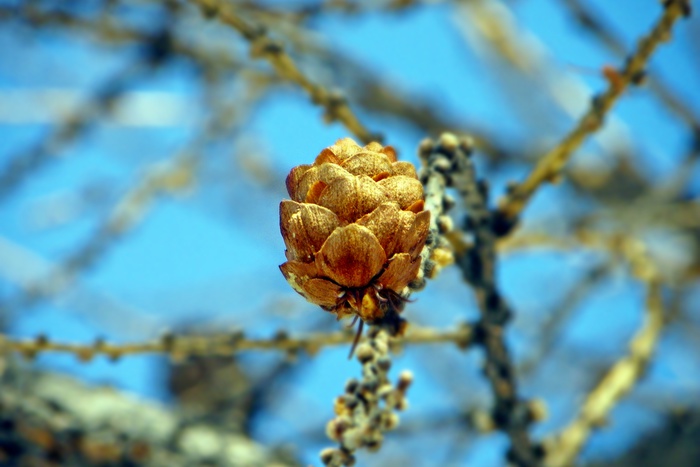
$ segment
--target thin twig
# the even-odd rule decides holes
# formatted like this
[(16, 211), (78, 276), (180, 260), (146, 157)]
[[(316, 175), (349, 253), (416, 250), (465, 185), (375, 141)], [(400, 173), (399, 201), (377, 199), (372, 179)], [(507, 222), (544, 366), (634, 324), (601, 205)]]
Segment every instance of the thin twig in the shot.
[(648, 35), (641, 39), (636, 50), (628, 59), (622, 69), (618, 72), (615, 80), (610, 80), (608, 90), (593, 98), (591, 106), (578, 122), (574, 129), (569, 132), (559, 144), (542, 157), (525, 181), (513, 187), (501, 202), (499, 209), (504, 217), (513, 220), (517, 218), (538, 188), (545, 182), (551, 182), (556, 179), (575, 151), (580, 146), (587, 136), (598, 130), (603, 124), (605, 116), (630, 84), (638, 84), (643, 77), (646, 65), (653, 52), (660, 44), (669, 40), (672, 28), (678, 19), (688, 14), (689, 2), (681, 0), (666, 2), (663, 13)]
[[(625, 48), (623, 42), (614, 33), (604, 20), (600, 18), (589, 4), (580, 0), (563, 0), (563, 2), (581, 26), (590, 33), (616, 55), (622, 57), (625, 53)], [(687, 123), (694, 132), (700, 132), (700, 119), (689, 105), (680, 97), (665, 83), (656, 77), (652, 72), (648, 78), (649, 87), (661, 102), (670, 110)]]
[(127, 85), (143, 74), (146, 68), (142, 66), (131, 63), (120, 70), (102, 84), (91, 98), (69, 116), (48, 135), (29, 147), (5, 158), (9, 160), (0, 171), (0, 200), (4, 200), (9, 196), (32, 174), (42, 168), (52, 160), (58, 160), (59, 153), (79, 138), (85, 135), (103, 113), (107, 113), (118, 101)]
[(280, 34), (284, 34), (284, 41), (293, 49), (321, 67), (324, 73), (331, 73), (358, 106), (375, 113), (400, 118), (427, 136), (436, 136), (447, 130), (461, 134), (469, 134), (478, 149), (492, 160), (497, 161), (514, 157), (515, 148), (509, 147), (486, 128), (473, 121), (466, 121), (463, 115), (458, 118), (453, 117), (438, 103), (413, 91), (409, 94), (398, 89), (392, 79), (376, 71), (363, 62), (331, 46), (326, 41), (320, 40), (314, 31), (303, 26), (300, 21), (290, 21), (279, 28), (280, 16), (267, 9), (266, 14), (258, 15), (265, 24), (279, 26), (274, 30)]
[(583, 301), (590, 297), (591, 290), (599, 284), (601, 280), (613, 265), (609, 262), (604, 262), (594, 267), (573, 287), (564, 296), (546, 315), (546, 319), (538, 327), (538, 334), (533, 347), (532, 355), (518, 367), (518, 372), (521, 377), (526, 377), (532, 374), (539, 366), (546, 356), (550, 355), (555, 348), (564, 326), (572, 315), (580, 306)]
[[(343, 345), (351, 343), (355, 337), (353, 332), (318, 333), (299, 337), (291, 337), (284, 332), (277, 333), (274, 337), (266, 339), (247, 338), (242, 332), (197, 336), (168, 334), (151, 341), (121, 344), (111, 343), (99, 339), (90, 344), (71, 343), (53, 340), (43, 335), (33, 339), (18, 339), (0, 333), (0, 354), (11, 352), (19, 353), (29, 358), (45, 353), (59, 353), (72, 354), (84, 361), (89, 361), (97, 356), (102, 355), (114, 360), (131, 355), (156, 354), (167, 354), (174, 358), (182, 358), (193, 355), (228, 356), (242, 352), (255, 350), (260, 351), (268, 350), (286, 352), (292, 354), (303, 352), (314, 354), (324, 347)], [(473, 341), (473, 330), (470, 325), (464, 324), (450, 329), (441, 329), (410, 327), (405, 336), (391, 338), (391, 345), (415, 344), (453, 343), (461, 348), (467, 348)]]
[[(556, 436), (548, 441), (546, 465), (552, 467), (561, 467), (571, 465), (589, 437), (592, 431), (603, 424), (607, 416), (619, 400), (626, 395), (643, 375), (647, 365), (651, 358), (664, 324), (664, 313), (661, 292), (661, 281), (655, 266), (646, 253), (644, 245), (635, 239), (623, 237), (607, 243), (622, 253), (630, 263), (633, 274), (647, 286), (646, 301), (646, 317), (645, 322), (630, 342), (628, 354), (615, 363), (596, 386), (587, 396), (576, 418)], [(586, 241), (599, 241), (595, 237), (591, 238), (582, 238)]]
[(338, 121), (344, 124), (349, 131), (366, 144), (375, 141), (381, 141), (381, 136), (368, 130), (359, 120), (343, 97), (337, 93), (330, 92), (304, 75), (284, 49), (282, 45), (271, 39), (262, 28), (250, 24), (238, 15), (232, 6), (221, 0), (189, 0), (201, 8), (204, 15), (208, 17), (216, 17), (222, 22), (238, 31), (250, 44), (252, 56), (265, 58), (274, 68), (280, 76), (298, 85), (308, 94), (312, 101), (325, 109), (325, 117), (330, 121)]
[(114, 245), (118, 239), (141, 222), (156, 197), (163, 193), (176, 193), (192, 186), (197, 160), (186, 154), (164, 165), (154, 164), (147, 172), (120, 200), (109, 215), (96, 230), (92, 236), (65, 260), (42, 278), (33, 283), (27, 285), (25, 293), (18, 298), (7, 303), (5, 312), (15, 310), (25, 309), (40, 300), (59, 293), (71, 286), (79, 274), (90, 267)]

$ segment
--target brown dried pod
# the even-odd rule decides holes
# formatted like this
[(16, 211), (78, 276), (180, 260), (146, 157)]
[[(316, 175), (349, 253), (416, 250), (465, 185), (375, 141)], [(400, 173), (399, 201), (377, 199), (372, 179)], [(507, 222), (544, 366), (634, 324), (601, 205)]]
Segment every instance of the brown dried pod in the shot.
[(292, 169), (286, 180), (290, 200), (283, 200), (280, 205), (280, 228), (286, 247), (286, 262), (280, 266), (282, 273), (294, 289), (308, 300), (337, 315), (338, 319), (348, 316), (355, 316), (370, 324), (382, 319), (388, 310), (400, 311), (405, 300), (402, 294), (407, 285), (418, 276), (420, 265), (420, 255), (429, 231), (430, 212), (424, 211), (423, 188), (411, 163), (396, 160), (394, 148), (373, 142), (363, 147), (346, 137), (320, 153), (312, 165), (301, 165)]

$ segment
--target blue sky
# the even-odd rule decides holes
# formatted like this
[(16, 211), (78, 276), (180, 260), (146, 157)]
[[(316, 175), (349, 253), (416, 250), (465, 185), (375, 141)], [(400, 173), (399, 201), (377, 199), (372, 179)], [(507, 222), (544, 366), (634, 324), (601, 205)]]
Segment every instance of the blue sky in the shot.
[[(11, 316), (11, 334), (30, 337), (42, 332), (58, 340), (90, 342), (99, 335), (114, 341), (143, 339), (185, 324), (246, 329), (250, 335), (269, 336), (280, 327), (298, 333), (318, 325), (331, 329), (341, 326), (292, 292), (277, 269), (285, 251), (277, 225), (278, 202), (285, 194), (281, 184), (261, 188), (235, 166), (248, 152), (256, 156), (279, 183), (292, 166), (311, 162), (320, 150), (348, 133), (340, 124), (324, 124), (319, 110), (297, 89), (285, 86), (247, 118), (238, 131), (204, 147), (199, 181), (179, 192), (156, 196), (142, 222), (121, 238), (68, 291)], [(574, 124), (571, 116), (553, 106), (545, 90), (532, 83), (515, 81), (507, 65), (479, 51), (460, 31), (460, 19), (451, 6), (437, 4), (393, 15), (377, 11), (349, 18), (334, 13), (312, 24), (326, 46), (339, 50), (379, 74), (396, 89), (428, 98), (440, 111), (459, 121), (476, 122), (510, 145), (531, 144), (546, 150)], [(166, 93), (184, 115), (179, 124), (147, 128), (98, 119), (85, 137), (59, 151), (3, 202), (0, 225), (5, 261), (9, 251), (35, 258), (38, 264), (58, 264), (94, 233), (117, 200), (154, 167), (166, 167), (173, 153), (185, 152), (208, 112), (190, 66), (176, 64), (130, 82), (128, 91)], [(85, 36), (4, 28), (0, 32), (0, 91), (6, 100), (13, 91), (64, 90), (85, 98), (104, 79), (130, 66), (135, 50), (98, 45)], [(540, 431), (566, 422), (587, 383), (586, 355), (610, 361), (625, 350), (625, 341), (639, 324), (643, 290), (621, 272), (600, 285), (595, 296), (581, 305), (563, 337), (571, 356), (571, 381), (555, 388), (527, 381), (522, 389), (546, 398), (553, 415)], [(599, 74), (581, 71), (621, 62), (579, 30), (558, 0), (507, 2), (521, 30), (529, 30), (553, 70), (582, 87), (582, 97), (572, 103), (583, 111), (591, 95), (606, 86)], [(508, 337), (518, 359), (527, 353), (528, 336), (539, 313), (600, 258), (588, 253), (538, 253), (507, 256), (498, 274), (505, 292), (520, 312)], [(293, 382), (286, 385), (287, 399), (277, 401), (260, 420), (257, 433), (262, 440), (298, 443), (307, 462), (314, 462), (318, 445), (294, 438), (276, 422), (294, 423), (301, 408), (312, 415), (304, 424), (317, 431), (331, 416), (331, 398), (341, 391), (345, 380), (359, 372), (356, 363), (345, 360), (346, 349), (329, 349), (303, 362)], [(615, 108), (605, 132), (634, 147), (635, 161), (650, 180), (660, 180), (672, 171), (689, 140), (688, 130), (644, 88), (632, 89)], [(488, 388), (480, 375), (478, 351), (461, 354), (452, 348), (424, 347), (408, 349), (396, 362), (396, 368), (417, 368), (408, 419), (449, 411), (466, 392), (487, 407), (489, 400)], [(78, 364), (72, 356), (40, 356), (37, 365), (76, 375), (90, 382), (107, 383), (149, 398), (164, 399), (160, 357), (131, 357), (114, 364), (99, 358), (89, 364)], [(455, 270), (448, 270), (408, 307), (407, 318), (425, 325), (444, 326), (477, 316), (473, 298)], [(700, 115), (700, 94), (692, 83), (700, 82), (700, 69), (689, 44), (699, 25), (696, 18), (679, 24), (674, 41), (661, 48), (650, 67)], [(659, 360), (643, 385), (664, 385), (684, 398), (699, 387), (697, 369), (670, 336), (665, 336)], [(612, 24), (629, 49), (659, 15), (658, 1), (589, 2)], [(659, 421), (651, 411), (624, 401), (613, 413), (613, 428), (593, 437), (588, 453), (599, 456), (622, 449), (639, 431)], [(53, 131), (42, 119), (42, 99), (17, 112), (19, 122), (0, 121), (0, 168), (15, 154)], [(565, 184), (543, 189), (526, 213), (525, 225), (554, 222), (571, 208), (571, 190)], [(371, 129), (380, 130), (405, 159), (416, 161), (415, 146), (425, 135), (386, 118), (359, 113)], [(498, 466), (506, 443), (499, 434), (473, 440), (459, 461)], [(426, 352), (462, 366), (453, 371), (464, 383), (452, 389), (426, 365)], [(3, 267), (0, 296), (11, 302), (21, 294), (13, 278), (26, 259)], [(586, 144), (574, 164), (605, 164), (605, 139)], [(526, 167), (516, 164), (494, 177), (494, 199), (507, 180), (524, 176)], [(208, 24), (199, 34), (219, 35), (233, 45), (238, 36), (217, 24)], [(441, 457), (452, 441), (448, 430), (436, 430), (434, 442)], [(134, 23), (145, 23), (154, 16), (142, 7), (131, 6)], [(247, 365), (263, 365), (271, 357), (244, 356)], [(103, 312), (90, 305), (110, 302), (116, 308)], [(425, 455), (429, 448), (418, 443), (407, 450)], [(404, 441), (390, 438), (388, 448)], [(317, 79), (328, 82), (332, 72)], [(382, 457), (362, 457), (378, 463)]]

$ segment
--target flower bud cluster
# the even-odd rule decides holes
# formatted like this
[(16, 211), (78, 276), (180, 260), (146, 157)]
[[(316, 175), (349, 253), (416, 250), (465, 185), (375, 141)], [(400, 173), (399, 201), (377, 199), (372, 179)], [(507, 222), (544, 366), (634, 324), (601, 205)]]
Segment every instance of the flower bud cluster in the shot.
[(352, 379), (346, 384), (345, 393), (336, 398), (334, 408), (336, 417), (329, 422), (326, 429), (327, 434), (330, 439), (339, 443), (339, 447), (324, 449), (321, 453), (321, 459), (324, 465), (337, 467), (354, 465), (354, 452), (362, 447), (374, 452), (381, 447), (384, 432), (397, 428), (399, 421), (398, 411), (405, 410), (408, 405), (406, 393), (413, 379), (412, 373), (408, 371), (402, 372), (396, 385), (392, 385), (388, 378), (388, 373), (391, 367), (391, 360), (389, 354), (389, 334), (379, 327), (371, 327), (368, 341), (359, 345), (356, 352), (356, 357), (362, 365), (362, 380)]
[(421, 253), (422, 259), (422, 270), (420, 276), (421, 281), (435, 278), (443, 268), (454, 263), (454, 253), (455, 245), (449, 243), (455, 238), (453, 220), (447, 213), (455, 206), (455, 199), (445, 191), (454, 186), (454, 177), (458, 167), (455, 153), (458, 148), (466, 153), (471, 153), (470, 140), (460, 140), (455, 136), (449, 133), (444, 133), (437, 142), (427, 139), (421, 142), (418, 150), (418, 154), (423, 166), (419, 174), (419, 179), (425, 188), (425, 209), (431, 212), (429, 231), (426, 246)]

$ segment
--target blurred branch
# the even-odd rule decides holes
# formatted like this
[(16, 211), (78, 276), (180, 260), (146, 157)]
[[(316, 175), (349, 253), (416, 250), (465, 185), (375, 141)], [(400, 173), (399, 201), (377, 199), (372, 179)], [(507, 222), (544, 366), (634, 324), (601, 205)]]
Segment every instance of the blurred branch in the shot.
[(456, 260), (466, 281), (473, 287), (481, 315), (480, 319), (475, 328), (475, 342), (482, 346), (486, 355), (484, 371), (490, 383), (494, 398), (493, 418), (495, 425), (509, 436), (511, 443), (509, 459), (518, 466), (539, 466), (540, 449), (530, 438), (528, 430), (533, 418), (528, 404), (519, 399), (517, 383), (513, 366), (504, 338), (504, 327), (513, 314), (497, 287), (495, 274), (496, 264), (496, 239), (508, 232), (512, 226), (504, 223), (487, 205), (488, 187), (484, 181), (477, 180), (474, 165), (471, 159), (472, 143), (467, 139), (461, 140), (450, 134), (443, 134), (436, 143), (427, 141), (421, 144), (421, 156), (428, 161), (427, 165), (443, 175), (447, 185), (456, 188), (462, 197), (467, 212), (466, 229), (473, 237), (473, 247), (458, 253)]
[(109, 111), (120, 97), (129, 83), (145, 71), (145, 67), (131, 63), (101, 84), (95, 92), (93, 97), (74, 111), (49, 135), (43, 138), (32, 146), (7, 157), (9, 161), (0, 171), (0, 201), (10, 195), (29, 176), (45, 165), (53, 158), (58, 159), (59, 152), (82, 136), (95, 122), (101, 114)]
[(695, 169), (700, 159), (700, 140), (692, 142), (691, 147), (682, 157), (681, 161), (664, 180), (653, 180), (649, 187), (643, 190), (639, 185), (645, 180), (636, 180), (636, 176), (629, 173), (623, 169), (628, 168), (626, 164), (595, 180), (595, 175), (586, 182), (584, 177), (572, 178), (572, 182), (580, 187), (586, 194), (598, 197), (603, 203), (600, 209), (590, 213), (577, 221), (579, 225), (590, 225), (607, 221), (612, 221), (629, 229), (662, 226), (691, 231), (700, 227), (700, 200), (696, 197), (690, 198)]
[[(76, 355), (81, 361), (88, 361), (100, 354), (114, 360), (130, 355), (154, 353), (165, 354), (177, 359), (193, 355), (226, 356), (246, 351), (257, 350), (268, 350), (286, 352), (293, 355), (299, 352), (314, 354), (325, 347), (342, 345), (352, 343), (355, 336), (354, 332), (319, 333), (300, 337), (291, 337), (285, 332), (281, 332), (269, 339), (247, 339), (242, 331), (228, 334), (198, 336), (186, 335), (178, 336), (170, 334), (151, 341), (127, 344), (112, 344), (100, 339), (91, 344), (79, 344), (54, 341), (45, 336), (40, 336), (34, 339), (17, 339), (0, 333), (0, 353), (16, 352), (30, 358), (43, 353), (56, 352)], [(410, 327), (405, 336), (391, 339), (390, 345), (449, 343), (455, 344), (460, 348), (467, 348), (473, 341), (473, 330), (470, 325), (465, 324), (446, 330)]]
[(181, 193), (192, 188), (195, 182), (197, 171), (208, 153), (206, 147), (223, 135), (230, 135), (231, 129), (241, 124), (247, 114), (250, 104), (258, 99), (258, 88), (246, 88), (235, 102), (235, 109), (227, 107), (216, 93), (217, 87), (208, 87), (207, 104), (214, 112), (207, 119), (201, 129), (180, 155), (172, 156), (167, 160), (149, 165), (142, 175), (120, 199), (90, 237), (66, 259), (42, 279), (26, 286), (24, 295), (4, 306), (6, 312), (25, 308), (49, 296), (57, 294), (67, 289), (82, 271), (90, 267), (114, 245), (116, 241), (139, 224), (160, 195)]
[(661, 292), (661, 281), (655, 266), (646, 253), (644, 245), (635, 239), (624, 237), (601, 239), (594, 235), (584, 234), (582, 238), (586, 243), (598, 244), (602, 242), (623, 255), (629, 262), (633, 275), (647, 286), (646, 303), (646, 317), (645, 322), (629, 344), (629, 353), (612, 366), (598, 384), (589, 392), (575, 420), (554, 437), (548, 441), (546, 464), (552, 467), (571, 465), (594, 429), (601, 426), (615, 405), (635, 384), (642, 376), (652, 356), (665, 320)]
[(630, 56), (621, 70), (615, 72), (615, 79), (611, 79), (607, 90), (594, 98), (591, 106), (578, 122), (574, 129), (569, 132), (559, 144), (543, 156), (526, 180), (512, 188), (501, 202), (499, 209), (505, 218), (516, 220), (532, 196), (543, 183), (555, 181), (563, 168), (586, 137), (596, 131), (602, 126), (605, 117), (619, 98), (630, 84), (636, 85), (643, 79), (647, 62), (657, 47), (670, 39), (671, 30), (677, 20), (689, 14), (689, 3), (684, 0), (674, 0), (666, 3), (662, 15), (653, 27), (650, 33), (639, 41), (636, 51)]
[(415, 127), (425, 134), (435, 137), (446, 131), (469, 135), (474, 139), (474, 146), (495, 162), (506, 160), (512, 161), (517, 160), (516, 149), (507, 146), (494, 135), (492, 131), (471, 121), (464, 123), (460, 121), (450, 119), (439, 105), (414, 94), (408, 95), (403, 95), (389, 83), (374, 78), (369, 72), (362, 73), (361, 65), (359, 64), (343, 74), (358, 73), (352, 78), (356, 85), (355, 97), (359, 104), (371, 111), (398, 118)]
[(330, 47), (328, 43), (317, 39), (313, 31), (303, 27), (297, 21), (281, 23), (279, 18), (270, 10), (260, 11), (257, 7), (253, 7), (261, 23), (271, 27), (276, 26), (275, 32), (285, 35), (285, 42), (290, 43), (299, 53), (303, 53), (306, 60), (315, 60), (323, 73), (331, 73), (358, 105), (372, 112), (397, 118), (416, 128), (423, 134), (430, 136), (437, 136), (446, 131), (470, 135), (473, 139), (476, 147), (494, 161), (500, 161), (512, 155), (514, 148), (509, 148), (486, 128), (473, 121), (464, 122), (464, 118), (451, 118), (439, 102), (434, 102), (426, 96), (419, 95), (414, 92), (406, 93), (397, 87), (390, 76), (379, 73), (364, 62), (345, 53), (337, 47)]
[(269, 14), (278, 15), (290, 16), (296, 21), (303, 21), (323, 14), (332, 13), (341, 13), (347, 16), (370, 13), (377, 11), (396, 12), (401, 12), (416, 7), (432, 4), (445, 3), (445, 0), (434, 0), (430, 1), (422, 0), (367, 0), (363, 1), (349, 0), (323, 0), (293, 5), (291, 9), (281, 11), (275, 10), (268, 6), (254, 1), (245, 1), (241, 2), (241, 6), (250, 9), (258, 10)]
[(365, 128), (350, 108), (346, 100), (342, 95), (328, 91), (304, 75), (284, 49), (282, 45), (272, 40), (262, 28), (249, 24), (240, 17), (232, 6), (221, 0), (189, 0), (201, 8), (204, 17), (216, 17), (222, 22), (238, 31), (250, 44), (252, 56), (256, 58), (261, 57), (266, 59), (282, 77), (300, 86), (309, 96), (313, 103), (322, 106), (325, 110), (325, 118), (330, 121), (339, 121), (344, 124), (349, 131), (366, 144), (373, 141), (381, 141), (381, 137)]
[(700, 411), (696, 408), (691, 409), (674, 409), (665, 414), (663, 424), (654, 428), (642, 436), (631, 449), (621, 454), (616, 458), (590, 463), (588, 467), (657, 467), (662, 465), (675, 466), (693, 466), (700, 457), (700, 415)]
[[(525, 94), (521, 90), (536, 87), (543, 89), (551, 101), (573, 119), (579, 112), (579, 103), (587, 99), (590, 94), (588, 87), (560, 69), (552, 60), (547, 46), (534, 35), (517, 22), (516, 16), (498, 0), (473, 0), (463, 2), (458, 11), (460, 20), (458, 25), (464, 37), (475, 43), (473, 48), (478, 50), (482, 41), (487, 42), (491, 51), (510, 67), (505, 71), (492, 73), (495, 79), (505, 84), (499, 88), (504, 92), (514, 89), (508, 95), (512, 110), (520, 110), (520, 115), (526, 119), (525, 124), (530, 126), (539, 125), (538, 130), (545, 126), (539, 121), (547, 118), (555, 119), (557, 115), (544, 112), (535, 113), (536, 118), (529, 118), (537, 110), (537, 101), (533, 100), (531, 93)], [(622, 131), (616, 131), (613, 139), (627, 139)]]
[[(623, 43), (614, 33), (611, 28), (594, 10), (590, 5), (578, 0), (561, 0), (581, 26), (617, 56), (622, 58), (625, 54), (625, 47)], [(700, 120), (691, 107), (668, 86), (662, 82), (653, 72), (648, 75), (648, 84), (651, 90), (665, 106), (688, 124), (694, 133), (700, 133)]]
[(449, 178), (445, 172), (445, 168), (441, 163), (442, 161), (435, 157), (431, 157), (432, 151), (432, 141), (427, 139), (420, 143), (419, 154), (423, 164), (419, 176), (424, 188), (425, 210), (430, 212), (430, 221), (429, 234), (424, 248), (421, 253), (421, 268), (424, 278), (435, 278), (442, 268), (454, 262), (454, 258), (449, 244), (444, 236), (452, 227), (451, 219), (445, 214), (454, 204), (454, 199), (446, 193), (449, 182)]
[(26, 286), (26, 293), (18, 299), (8, 304), (6, 308), (10, 310), (22, 309), (45, 297), (56, 294), (68, 288), (75, 280), (79, 272), (89, 267), (120, 237), (140, 222), (156, 196), (162, 193), (174, 193), (191, 187), (196, 166), (194, 157), (186, 155), (164, 164), (154, 164), (144, 175), (122, 198), (92, 236), (62, 263), (53, 270), (44, 278)]
[[(443, 113), (435, 109), (436, 105), (427, 99), (414, 95), (404, 95), (389, 83), (381, 80), (373, 71), (357, 60), (310, 38), (307, 30), (302, 28), (296, 23), (288, 25), (293, 28), (293, 33), (285, 34), (285, 39), (304, 52), (310, 58), (317, 60), (325, 67), (335, 70), (334, 74), (348, 86), (348, 91), (362, 108), (401, 119), (426, 134), (437, 135), (447, 130), (468, 134), (474, 138), (475, 146), (496, 162), (510, 156), (513, 150), (504, 145), (486, 129), (473, 122), (454, 121)], [(29, 5), (23, 8), (22, 13), (35, 27), (49, 27), (68, 28), (90, 34), (108, 44), (143, 44), (166, 55), (170, 53), (185, 58), (209, 73), (222, 73), (235, 71), (240, 75), (249, 75), (249, 82), (262, 84), (270, 82), (271, 77), (250, 68), (245, 69), (242, 61), (217, 48), (217, 43), (208, 41), (199, 43), (179, 37), (175, 29), (164, 34), (147, 32), (124, 24), (112, 17), (90, 18), (72, 15), (64, 11), (50, 12)], [(15, 8), (0, 7), (0, 20), (15, 19)], [(244, 5), (260, 15), (260, 5)], [(270, 16), (275, 11), (265, 9), (264, 14)], [(264, 21), (266, 25), (271, 22), (269, 17)], [(276, 23), (282, 20), (274, 16)]]
[(545, 356), (550, 355), (553, 350), (564, 325), (573, 313), (586, 298), (590, 297), (591, 292), (613, 265), (609, 261), (594, 267), (561, 299), (559, 304), (546, 314), (546, 319), (539, 327), (536, 342), (529, 358), (519, 366), (518, 373), (524, 377), (529, 376), (543, 360)]
[[(185, 127), (192, 123), (191, 100), (177, 93), (153, 91), (130, 91), (121, 93), (118, 104), (111, 107), (113, 111), (100, 117), (101, 122), (131, 128), (139, 127), (144, 128)], [(41, 89), (22, 89), (0, 90), (0, 124), (36, 125), (45, 124), (55, 125), (72, 119), (71, 109), (77, 108), (84, 99), (81, 90), (45, 88)]]
[[(151, 336), (154, 332), (164, 329), (166, 321), (164, 318), (157, 318), (149, 312), (141, 308), (137, 309), (122, 302), (111, 295), (88, 285), (83, 281), (75, 281), (64, 300), (54, 300), (55, 304), (77, 315), (88, 322), (97, 323), (104, 329), (108, 329), (113, 333), (125, 335)], [(0, 235), (0, 279), (17, 286), (27, 294), (31, 287), (57, 267), (52, 261)], [(6, 318), (5, 314), (12, 305), (2, 304), (0, 318)]]
[(557, 466), (571, 465), (588, 438), (592, 430), (604, 423), (606, 416), (614, 406), (633, 386), (642, 376), (657, 343), (660, 332), (666, 321), (663, 308), (661, 293), (661, 278), (656, 266), (648, 255), (644, 244), (633, 238), (623, 235), (603, 235), (595, 232), (582, 230), (577, 233), (575, 238), (564, 238), (552, 237), (546, 234), (515, 235), (501, 244), (501, 251), (509, 251), (513, 249), (540, 247), (567, 250), (573, 248), (578, 243), (590, 248), (621, 254), (629, 263), (633, 275), (647, 287), (646, 304), (646, 321), (630, 343), (630, 352), (610, 368), (599, 384), (589, 393), (576, 420), (571, 423), (561, 434), (546, 441), (546, 465)]
[(240, 434), (221, 429), (218, 425), (203, 422), (191, 423), (183, 410), (137, 399), (108, 387), (89, 387), (69, 377), (11, 367), (1, 374), (0, 407), (0, 463), (9, 466), (48, 466), (52, 465), (93, 466), (135, 465), (149, 467), (196, 465), (238, 466), (243, 458), (246, 466), (257, 467), (299, 465), (274, 453), (273, 449), (263, 446)]
[[(32, 4), (24, 4), (21, 10), (21, 17), (34, 27), (43, 29), (54, 28), (61, 30), (71, 30), (87, 34), (99, 40), (103, 43), (112, 45), (137, 44), (143, 51), (146, 56), (162, 61), (173, 53), (188, 59), (208, 70), (217, 69), (236, 70), (243, 66), (241, 62), (235, 60), (230, 54), (224, 54), (212, 49), (206, 49), (197, 44), (180, 39), (175, 28), (155, 31), (147, 31), (125, 24), (116, 17), (105, 12), (104, 16), (92, 17), (87, 17), (65, 11), (49, 11)], [(0, 20), (7, 21), (16, 20), (18, 13), (16, 8), (0, 6)]]

